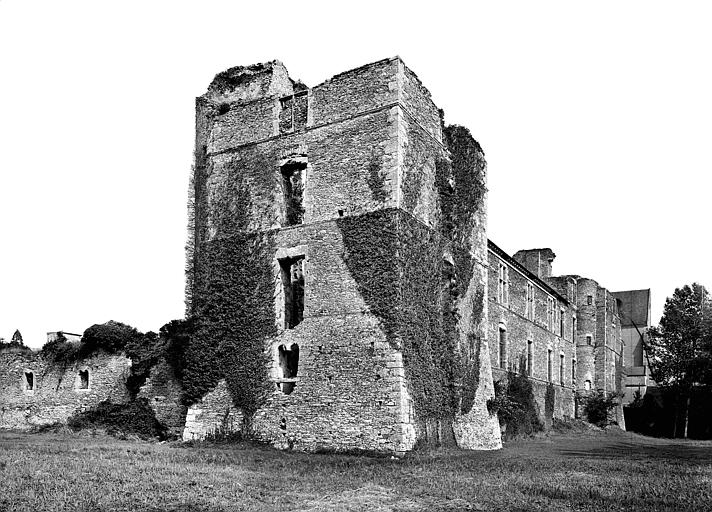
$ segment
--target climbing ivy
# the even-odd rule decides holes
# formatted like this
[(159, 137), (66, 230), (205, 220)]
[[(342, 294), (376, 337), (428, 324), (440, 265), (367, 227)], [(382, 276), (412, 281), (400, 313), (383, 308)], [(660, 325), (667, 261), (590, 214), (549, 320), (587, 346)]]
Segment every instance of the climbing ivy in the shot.
[[(227, 161), (223, 165), (223, 182), (212, 186), (210, 198), (204, 188), (205, 172), (195, 170), (194, 247), (190, 258), (189, 277), (192, 281), (190, 313), (193, 322), (191, 335), (184, 347), (184, 367), (181, 373), (184, 391), (184, 403), (188, 405), (200, 399), (222, 379), (226, 381), (235, 405), (243, 410), (248, 418), (263, 402), (268, 389), (267, 359), (264, 349), (266, 339), (276, 335), (274, 304), (274, 278), (272, 265), (276, 247), (274, 232), (250, 232), (253, 213), (253, 196), (274, 190), (277, 172), (249, 173), (251, 167), (269, 169), (265, 156), (257, 152)], [(248, 176), (261, 182), (248, 181)], [(208, 231), (212, 238), (207, 241)]]
[[(435, 159), (435, 187), (438, 194), (438, 211), (435, 229), (428, 227), (410, 214), (398, 209), (389, 209), (336, 220), (345, 244), (347, 266), (371, 312), (380, 319), (388, 340), (395, 349), (402, 350), (405, 370), (417, 415), (421, 419), (450, 417), (471, 411), (479, 377), (479, 353), (480, 341), (476, 332), (480, 324), (485, 300), (482, 288), (470, 290), (475, 261), (471, 252), (471, 234), (476, 222), (475, 215), (484, 198), (484, 156), (479, 145), (463, 127), (446, 128), (445, 137), (452, 158)], [(410, 212), (414, 209), (421, 194), (428, 155), (433, 155), (427, 136), (416, 129), (409, 136), (409, 144), (406, 149), (403, 207)], [(471, 328), (465, 338), (466, 347), (461, 347), (460, 316), (457, 305), (467, 297), (471, 302)]]

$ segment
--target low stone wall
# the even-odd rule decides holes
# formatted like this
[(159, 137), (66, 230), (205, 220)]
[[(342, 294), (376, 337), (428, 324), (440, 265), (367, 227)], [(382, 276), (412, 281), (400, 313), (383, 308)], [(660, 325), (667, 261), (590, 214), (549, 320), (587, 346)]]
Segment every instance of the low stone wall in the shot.
[[(64, 422), (75, 413), (84, 411), (105, 400), (110, 400), (115, 403), (127, 402), (130, 398), (125, 383), (131, 368), (131, 360), (123, 355), (112, 355), (100, 354), (78, 362), (65, 368), (45, 360), (37, 352), (0, 352), (0, 428), (26, 430), (45, 425)], [(27, 380), (31, 374), (31, 385)]]

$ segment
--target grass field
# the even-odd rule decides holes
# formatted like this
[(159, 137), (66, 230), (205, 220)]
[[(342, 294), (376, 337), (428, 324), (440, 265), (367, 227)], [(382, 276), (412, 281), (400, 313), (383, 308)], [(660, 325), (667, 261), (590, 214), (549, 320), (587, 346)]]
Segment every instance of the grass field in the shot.
[(116, 510), (130, 511), (159, 510), (185, 511), (262, 510), (339, 511), (484, 510), (601, 511), (712, 510), (712, 442), (658, 440), (621, 432), (587, 431), (508, 443), (503, 450), (494, 452), (469, 452), (450, 449), (418, 451), (399, 459), (285, 452), (248, 444), (187, 446), (176, 443), (159, 444), (71, 434), (34, 434), (0, 433), (0, 510), (46, 511), (67, 510), (99, 511)]

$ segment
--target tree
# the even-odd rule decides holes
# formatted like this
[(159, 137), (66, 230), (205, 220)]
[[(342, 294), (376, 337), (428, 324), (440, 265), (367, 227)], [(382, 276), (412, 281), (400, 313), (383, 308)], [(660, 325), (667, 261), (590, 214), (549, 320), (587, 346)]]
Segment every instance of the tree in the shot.
[(685, 401), (684, 437), (687, 437), (688, 415), (692, 389), (696, 386), (710, 383), (712, 372), (712, 305), (707, 290), (701, 285), (695, 283), (676, 289), (672, 296), (666, 299), (663, 315), (658, 326), (649, 329), (648, 334), (649, 339), (647, 348), (652, 377), (658, 385), (670, 391), (675, 397), (675, 419), (673, 431), (673, 437), (677, 436), (677, 426), (681, 403)]
[(24, 346), (23, 338), (18, 328), (14, 333), (11, 339), (11, 344), (16, 344), (20, 346)]

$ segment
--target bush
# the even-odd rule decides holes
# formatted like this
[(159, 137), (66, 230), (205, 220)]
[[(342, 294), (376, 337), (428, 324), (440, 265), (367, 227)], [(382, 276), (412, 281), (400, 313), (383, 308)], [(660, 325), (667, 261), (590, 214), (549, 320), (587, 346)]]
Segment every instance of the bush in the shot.
[(490, 414), (497, 414), (501, 425), (506, 425), (505, 439), (511, 439), (520, 435), (531, 435), (544, 429), (539, 419), (531, 381), (524, 375), (509, 371), (507, 381), (495, 381), (495, 397), (488, 400), (487, 405)]
[(156, 418), (146, 399), (139, 399), (123, 404), (114, 404), (107, 400), (99, 403), (93, 408), (74, 415), (68, 419), (67, 426), (75, 431), (100, 428), (105, 429), (107, 433), (112, 435), (123, 434), (134, 434), (145, 439), (157, 438), (164, 439), (167, 433), (166, 429)]
[(609, 412), (619, 405), (619, 401), (620, 395), (615, 393), (606, 394), (606, 392), (600, 389), (583, 398), (585, 405), (585, 409), (588, 421), (600, 427), (604, 427), (609, 424)]

